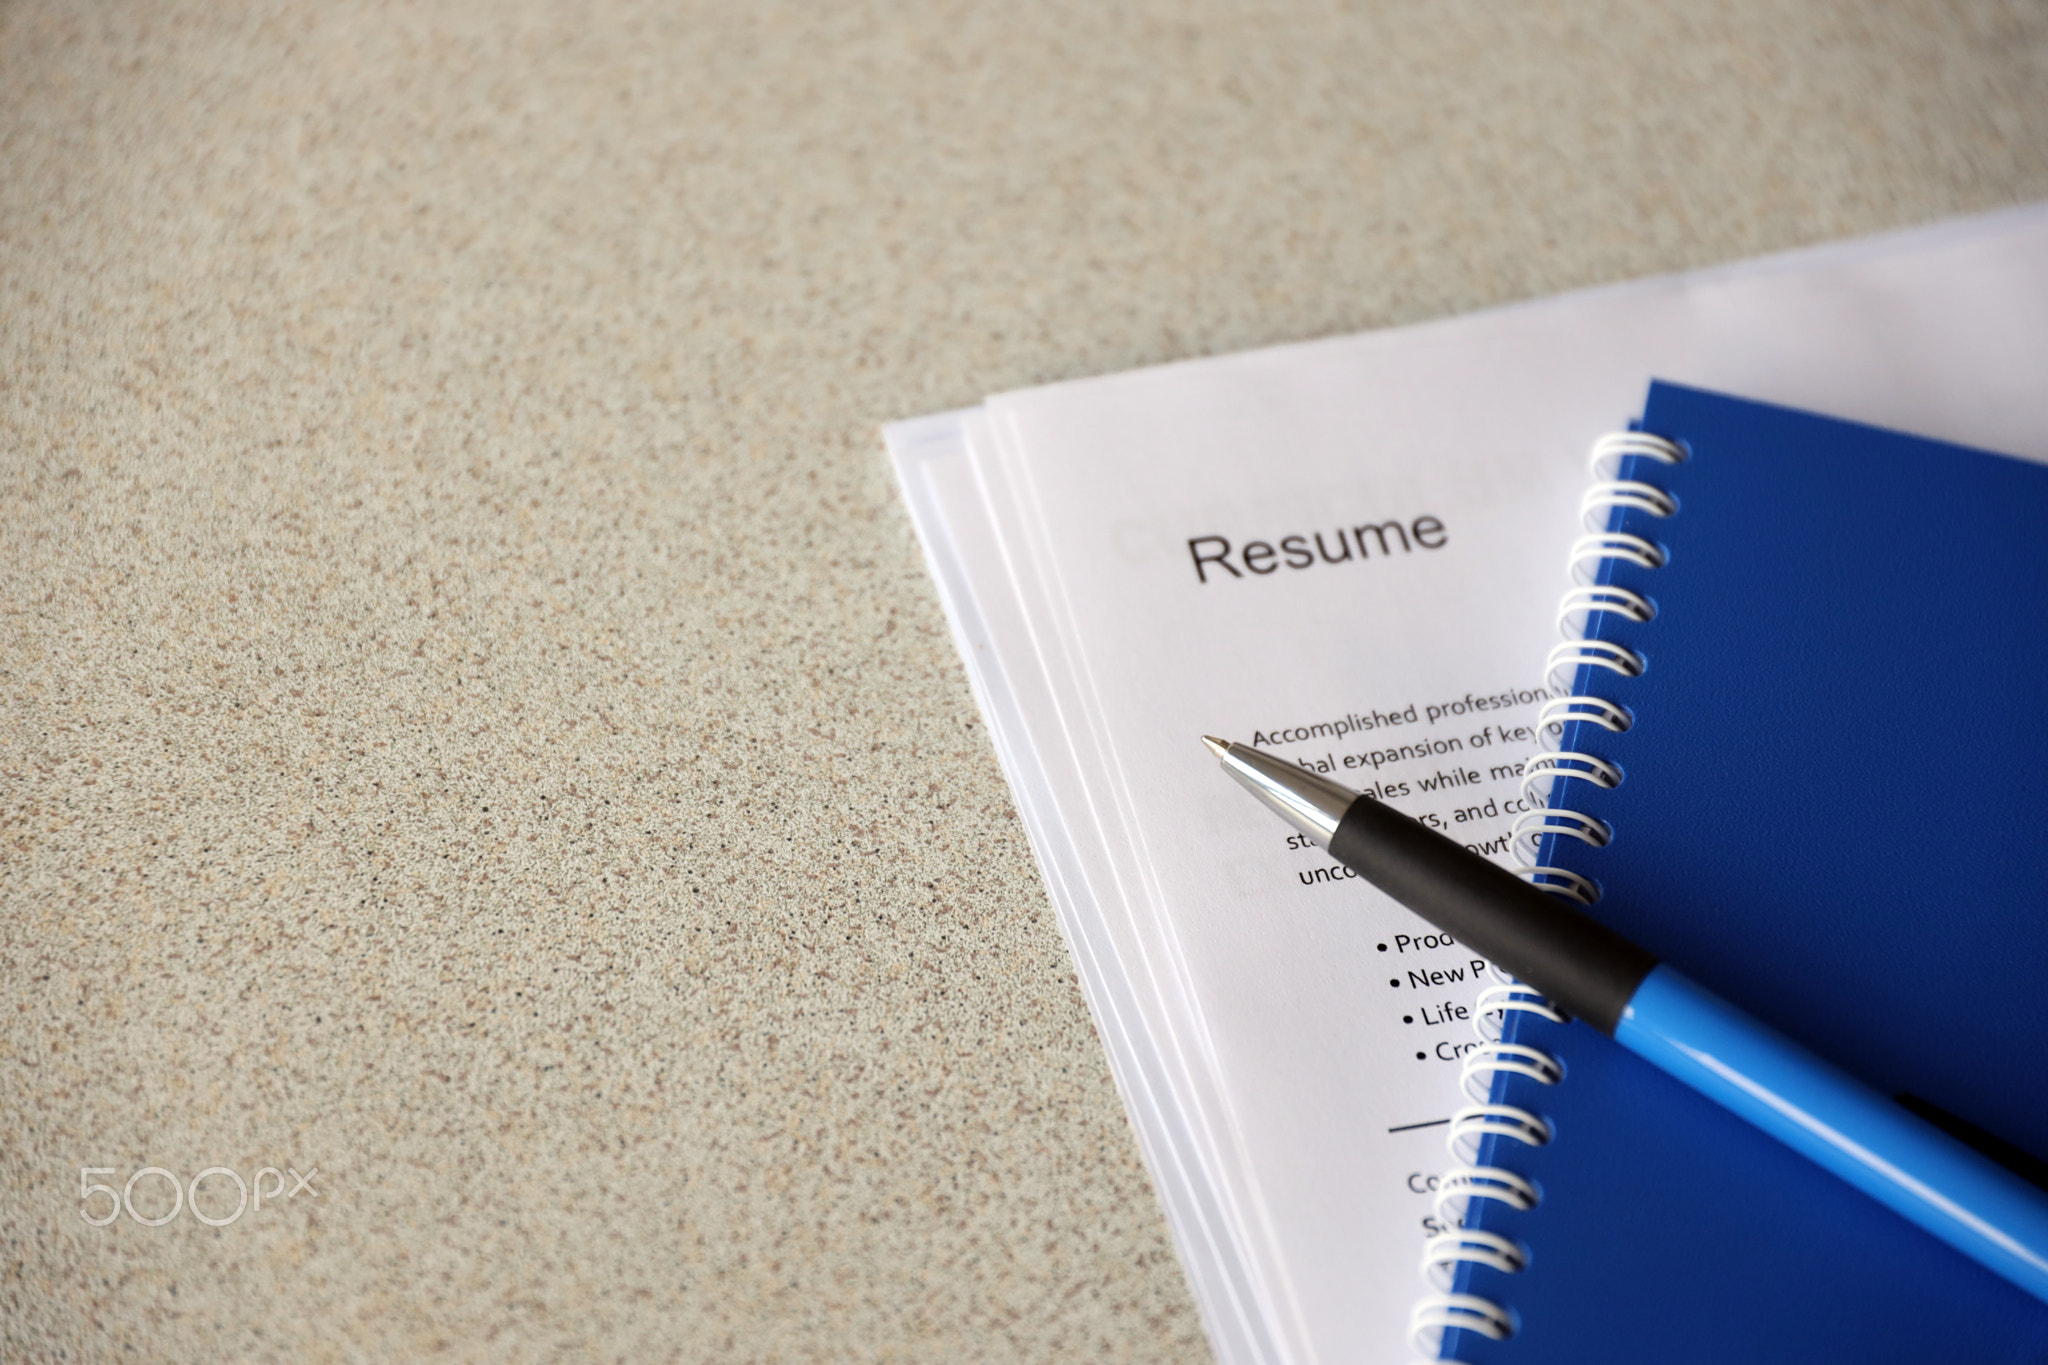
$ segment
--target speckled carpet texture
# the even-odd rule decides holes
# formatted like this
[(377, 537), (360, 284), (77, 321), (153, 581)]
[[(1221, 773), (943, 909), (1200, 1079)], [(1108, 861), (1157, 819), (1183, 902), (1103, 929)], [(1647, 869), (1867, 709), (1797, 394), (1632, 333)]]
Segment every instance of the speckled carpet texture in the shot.
[(1203, 1361), (1204, 1335), (883, 455), (878, 425), (1025, 384), (1425, 318), (2048, 196), (2048, 8), (2038, 3), (1078, 3), (70, 3), (0, 0), (0, 1357), (10, 1361)]

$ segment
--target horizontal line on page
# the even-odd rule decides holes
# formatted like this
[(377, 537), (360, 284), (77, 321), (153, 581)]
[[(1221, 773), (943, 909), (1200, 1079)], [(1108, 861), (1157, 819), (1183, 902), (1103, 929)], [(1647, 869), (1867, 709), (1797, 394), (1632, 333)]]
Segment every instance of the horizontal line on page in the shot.
[(1444, 1125), (1451, 1123), (1449, 1117), (1390, 1128), (1386, 1131), (1391, 1134)]

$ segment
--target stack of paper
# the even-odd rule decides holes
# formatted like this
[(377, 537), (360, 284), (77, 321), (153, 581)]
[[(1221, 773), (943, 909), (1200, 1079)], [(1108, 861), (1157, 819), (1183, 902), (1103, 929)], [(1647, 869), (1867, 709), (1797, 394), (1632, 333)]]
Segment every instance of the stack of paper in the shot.
[(1652, 375), (2015, 453), (2043, 455), (2039, 370), (2048, 342), (2048, 209), (2035, 207), (1683, 277), (1619, 286), (1459, 319), (1001, 395), (975, 409), (901, 423), (886, 432), (907, 500), (1219, 1357), (1232, 1364), (1402, 1358), (1443, 1148), (1485, 964), (1345, 873), (1223, 780), (1198, 738), (1205, 732), (1257, 744), (1375, 794), (1505, 862), (1534, 720), (1590, 443), (1631, 418)]

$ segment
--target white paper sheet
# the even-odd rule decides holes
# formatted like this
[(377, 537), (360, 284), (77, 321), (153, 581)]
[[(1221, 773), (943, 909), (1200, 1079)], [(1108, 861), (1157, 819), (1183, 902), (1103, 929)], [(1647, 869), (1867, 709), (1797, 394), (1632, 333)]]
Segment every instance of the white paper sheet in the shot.
[(1228, 1361), (1402, 1360), (1432, 1175), (1448, 1163), (1437, 1126), (1458, 1103), (1456, 1052), (1469, 1042), (1474, 959), (1458, 946), (1415, 947), (1428, 928), (1307, 849), (1219, 774), (1197, 737), (1327, 731), (1267, 746), (1438, 820), (1461, 841), (1496, 849), (1514, 811), (1542, 660), (1552, 642), (1588, 444), (1636, 412), (1652, 375), (2042, 459), (2048, 451), (2048, 210), (2036, 207), (1684, 277), (1646, 281), (1423, 326), (1207, 360), (995, 397), (978, 413), (897, 425), (888, 433), (912, 508), (1220, 1356)]

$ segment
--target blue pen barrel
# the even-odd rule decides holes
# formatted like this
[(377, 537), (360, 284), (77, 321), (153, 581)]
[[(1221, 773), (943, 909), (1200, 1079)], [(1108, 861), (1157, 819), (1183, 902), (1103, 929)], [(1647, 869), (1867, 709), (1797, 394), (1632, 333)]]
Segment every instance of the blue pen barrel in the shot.
[(1659, 965), (1642, 981), (1613, 1034), (1621, 1044), (1777, 1137), (1921, 1227), (2041, 1299), (2048, 1300), (2048, 1195), (1769, 1029), (1667, 966)]

